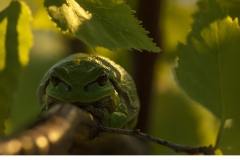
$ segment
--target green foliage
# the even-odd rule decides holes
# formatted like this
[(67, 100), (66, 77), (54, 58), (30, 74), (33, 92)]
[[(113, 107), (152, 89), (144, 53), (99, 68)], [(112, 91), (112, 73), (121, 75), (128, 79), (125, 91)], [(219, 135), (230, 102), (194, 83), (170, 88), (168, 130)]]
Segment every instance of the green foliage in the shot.
[[(179, 44), (177, 51), (179, 59), (176, 71), (177, 78), (180, 85), (189, 96), (210, 110), (220, 119), (222, 124), (220, 130), (220, 134), (224, 128), (225, 120), (229, 118), (233, 119), (236, 126), (240, 124), (238, 112), (240, 113), (239, 105), (240, 103), (240, 87), (239, 83), (240, 79), (238, 72), (240, 69), (239, 61), (240, 57), (239, 51), (240, 47), (240, 31), (237, 19), (233, 20), (226, 14), (228, 13), (222, 11), (219, 4), (215, 1), (209, 1), (200, 1), (199, 6), (199, 11), (194, 16), (194, 23), (192, 29), (187, 38), (187, 44)], [(227, 147), (231, 150), (231, 148)]]
[[(60, 21), (60, 26), (65, 31), (67, 30), (74, 34), (84, 42), (90, 46), (95, 47), (98, 45), (106, 47), (109, 49), (115, 50), (118, 48), (125, 48), (129, 49), (133, 48), (138, 50), (145, 49), (151, 51), (159, 52), (161, 50), (153, 44), (150, 39), (146, 36), (147, 32), (138, 24), (141, 23), (132, 16), (133, 11), (122, 1), (114, 1), (110, 0), (106, 1), (76, 1), (73, 0), (69, 1), (44, 1), (47, 9), (54, 20)], [(13, 93), (18, 86), (19, 76), (23, 67), (28, 64), (28, 56), (32, 43), (32, 36), (29, 25), (30, 25), (31, 15), (30, 11), (24, 2), (18, 1), (11, 1), (10, 5), (4, 9), (0, 14), (0, 32), (1, 30), (0, 39), (0, 75), (1, 79), (0, 84), (1, 94), (0, 101), (0, 135), (3, 135), (4, 125), (4, 119), (9, 115), (9, 107), (12, 103)], [(44, 15), (47, 19), (46, 8), (40, 7), (34, 14), (37, 20), (31, 25), (35, 28), (39, 27), (42, 28), (52, 28), (43, 17)], [(34, 3), (27, 1), (34, 9)], [(39, 5), (41, 0), (34, 2)], [(121, 17), (121, 21), (117, 18)], [(102, 44), (98, 42), (104, 42)]]
[[(240, 87), (239, 83), (240, 79), (238, 72), (240, 68), (239, 60), (240, 40), (240, 33), (239, 22), (235, 17), (240, 17), (240, 2), (233, 0), (199, 0), (198, 5), (198, 11), (193, 15), (191, 20), (189, 15), (193, 8), (186, 11), (172, 1), (165, 1), (173, 4), (169, 8), (172, 14), (164, 15), (167, 23), (161, 22), (167, 28), (163, 40), (165, 44), (165, 53), (177, 48), (175, 52), (179, 59), (176, 70), (177, 82), (183, 90), (179, 89), (172, 77), (170, 65), (159, 61), (158, 74), (162, 74), (161, 78), (155, 80), (157, 93), (153, 97), (153, 106), (149, 126), (153, 135), (180, 144), (194, 146), (216, 144), (223, 154), (240, 154), (240, 120), (239, 116), (240, 110)], [(147, 37), (147, 32), (141, 26), (139, 21), (132, 16), (134, 12), (121, 0), (39, 0), (35, 1), (25, 0), (33, 11), (34, 19), (32, 28), (50, 29), (57, 28), (51, 24), (56, 24), (63, 32), (67, 32), (77, 37), (90, 47), (94, 48), (97, 54), (109, 52), (115, 61), (121, 61), (132, 70), (129, 58), (131, 54), (126, 54), (128, 58), (127, 63), (122, 54), (114, 54), (96, 46), (102, 46), (114, 51), (120, 48), (152, 51), (159, 53), (160, 49)], [(39, 112), (35, 98), (36, 89), (42, 75), (52, 63), (62, 58), (58, 53), (63, 51), (56, 50), (53, 43), (49, 44), (52, 49), (47, 55), (54, 55), (52, 59), (48, 57), (40, 58), (32, 53), (30, 65), (20, 77), (23, 67), (28, 64), (28, 56), (32, 43), (32, 37), (29, 25), (31, 14), (26, 4), (20, 1), (13, 1), (4, 11), (2, 6), (0, 14), (0, 135), (4, 135), (4, 122), (9, 113), (9, 108), (12, 104), (10, 122), (13, 128), (8, 127), (8, 132), (19, 130), (26, 126), (29, 121), (34, 119)], [(156, 145), (153, 154), (178, 154), (172, 150)], [(179, 39), (182, 43), (188, 30), (190, 21), (193, 21), (191, 32), (187, 35), (186, 44), (180, 43), (177, 47), (173, 46)], [(44, 52), (42, 46), (47, 46), (47, 42), (38, 39), (38, 52)], [(20, 89), (14, 96), (14, 102), (12, 102), (14, 92), (16, 88)], [(52, 19), (47, 21), (47, 12)], [(168, 71), (165, 72), (162, 66), (166, 67)], [(53, 37), (49, 32), (48, 36)]]
[(76, 36), (85, 43), (90, 46), (94, 48), (98, 46), (105, 47), (111, 50), (116, 50), (119, 48), (131, 49), (132, 48), (140, 51), (144, 49), (145, 50), (156, 52), (160, 52), (160, 49), (146, 36), (147, 32), (141, 28), (140, 23), (132, 16), (133, 12), (122, 0), (96, 0), (92, 1), (86, 0), (60, 0), (45, 0), (44, 6), (45, 5), (52, 19), (61, 30), (64, 31), (69, 32)]
[(1, 38), (0, 45), (0, 78), (1, 76), (0, 86), (0, 135), (4, 134), (3, 129), (4, 131), (4, 119), (8, 116), (9, 112), (9, 108), (11, 104), (12, 100), (13, 92), (17, 88), (19, 75), (23, 67), (27, 65), (28, 61), (28, 57), (29, 51), (32, 45), (32, 35), (29, 26), (31, 15), (29, 8), (22, 2), (16, 1), (12, 1), (10, 5), (0, 13), (0, 40)]

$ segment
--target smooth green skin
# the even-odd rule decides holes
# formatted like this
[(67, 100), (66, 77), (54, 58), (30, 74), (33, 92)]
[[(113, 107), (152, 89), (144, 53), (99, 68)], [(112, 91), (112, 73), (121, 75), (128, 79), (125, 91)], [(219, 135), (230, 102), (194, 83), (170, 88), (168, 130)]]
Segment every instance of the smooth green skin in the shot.
[[(123, 68), (107, 58), (100, 56), (78, 53), (79, 54), (74, 54), (62, 60), (50, 68), (46, 73), (42, 79), (38, 89), (38, 96), (40, 105), (46, 110), (51, 106), (51, 102), (61, 101), (76, 104), (90, 112), (99, 119), (102, 125), (117, 128), (133, 128), (137, 121), (137, 117), (140, 107), (139, 101), (135, 85), (131, 77)], [(108, 76), (108, 78), (105, 85), (102, 86), (98, 84), (98, 78), (104, 71)], [(61, 82), (55, 87), (50, 79), (52, 72), (55, 76), (57, 75)], [(106, 101), (107, 96), (110, 101)], [(49, 100), (53, 98), (55, 100)]]

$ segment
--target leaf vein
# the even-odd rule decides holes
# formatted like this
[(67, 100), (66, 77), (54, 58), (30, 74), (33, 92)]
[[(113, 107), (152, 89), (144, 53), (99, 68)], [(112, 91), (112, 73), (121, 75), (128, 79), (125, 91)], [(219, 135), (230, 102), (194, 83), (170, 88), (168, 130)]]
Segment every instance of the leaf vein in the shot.
[[(140, 38), (137, 36), (126, 30), (121, 28), (113, 23), (112, 23), (109, 21), (103, 18), (94, 12), (86, 6), (80, 3), (80, 2), (78, 3), (87, 9), (87, 10), (91, 11), (91, 13), (95, 15), (100, 19), (104, 21), (117, 28), (125, 32), (134, 37), (135, 37), (146, 44), (149, 44), (141, 38)], [(145, 31), (147, 33), (144, 29), (140, 28), (143, 30), (141, 31)], [(134, 20), (136, 21), (135, 17)]]

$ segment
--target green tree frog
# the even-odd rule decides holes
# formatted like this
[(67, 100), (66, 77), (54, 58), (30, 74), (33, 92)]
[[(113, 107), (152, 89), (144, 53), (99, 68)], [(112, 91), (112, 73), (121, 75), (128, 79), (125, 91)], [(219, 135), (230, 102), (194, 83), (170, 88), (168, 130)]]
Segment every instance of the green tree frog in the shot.
[(107, 58), (100, 56), (81, 53), (77, 53), (67, 57), (54, 65), (46, 72), (40, 83), (38, 90), (38, 98), (43, 111), (49, 109), (53, 103), (62, 102), (66, 102), (71, 103), (90, 112), (100, 121), (101, 125), (116, 128), (131, 128), (135, 126), (137, 119), (140, 106), (139, 100), (134, 82), (129, 74), (119, 65)]

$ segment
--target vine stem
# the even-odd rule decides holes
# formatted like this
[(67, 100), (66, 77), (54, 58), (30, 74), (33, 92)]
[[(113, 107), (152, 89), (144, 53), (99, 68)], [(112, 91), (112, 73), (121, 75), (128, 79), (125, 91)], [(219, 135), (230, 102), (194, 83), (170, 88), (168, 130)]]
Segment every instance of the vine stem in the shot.
[(122, 134), (131, 136), (140, 138), (144, 140), (148, 140), (153, 142), (167, 147), (177, 152), (184, 152), (190, 154), (196, 154), (213, 155), (214, 153), (214, 149), (211, 145), (207, 147), (208, 146), (191, 147), (173, 143), (159, 138), (154, 137), (150, 135), (140, 132), (140, 130), (138, 129), (131, 130), (123, 129), (112, 128), (100, 126), (99, 131), (100, 132), (105, 132), (118, 134)]

